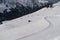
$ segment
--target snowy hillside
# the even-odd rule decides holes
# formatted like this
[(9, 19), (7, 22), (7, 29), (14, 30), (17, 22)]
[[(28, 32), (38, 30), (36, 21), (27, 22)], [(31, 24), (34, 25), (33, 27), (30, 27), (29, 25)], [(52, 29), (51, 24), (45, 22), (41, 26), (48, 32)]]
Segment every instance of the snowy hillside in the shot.
[[(5, 22), (7, 21), (3, 22), (3, 23), (4, 24), (0, 25), (0, 40), (51, 40), (51, 37), (53, 39), (60, 36), (60, 30), (59, 32), (60, 28), (60, 2), (57, 3), (53, 5), (55, 6), (52, 8), (44, 8), (35, 12), (31, 14), (26, 15), (22, 17), (9, 21)], [(56, 7), (56, 5), (57, 5), (57, 6)], [(56, 37), (55, 38), (55, 36), (56, 36)]]

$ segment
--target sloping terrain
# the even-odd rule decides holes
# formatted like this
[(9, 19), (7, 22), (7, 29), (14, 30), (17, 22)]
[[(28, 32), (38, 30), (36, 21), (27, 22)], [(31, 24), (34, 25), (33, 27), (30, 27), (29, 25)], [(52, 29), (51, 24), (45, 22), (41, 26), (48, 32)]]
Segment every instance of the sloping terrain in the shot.
[[(53, 8), (43, 8), (44, 9), (39, 10), (31, 14), (26, 15), (22, 17), (10, 21), (5, 21), (5, 22), (4, 21), (2, 25), (0, 25), (0, 40), (53, 40), (54, 39), (54, 37), (56, 38), (56, 37), (59, 37), (60, 36), (60, 31), (59, 31), (60, 30), (60, 25), (59, 24), (60, 24), (60, 2), (57, 3), (57, 4), (54, 4)], [(55, 36), (57, 36), (55, 37)], [(53, 38), (51, 39), (51, 38)], [(57, 6), (56, 5), (57, 5)]]

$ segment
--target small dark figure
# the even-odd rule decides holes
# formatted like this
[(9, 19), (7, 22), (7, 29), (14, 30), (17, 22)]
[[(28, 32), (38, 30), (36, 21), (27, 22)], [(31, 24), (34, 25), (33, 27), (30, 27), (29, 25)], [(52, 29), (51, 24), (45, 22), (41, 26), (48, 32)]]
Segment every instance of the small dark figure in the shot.
[(2, 24), (2, 13), (0, 13), (0, 24)]
[(50, 3), (50, 6), (48, 7), (52, 8), (53, 7), (53, 3)]
[(49, 3), (45, 3), (45, 5), (48, 9), (49, 6)]
[(31, 20), (28, 20), (28, 22), (31, 22)]

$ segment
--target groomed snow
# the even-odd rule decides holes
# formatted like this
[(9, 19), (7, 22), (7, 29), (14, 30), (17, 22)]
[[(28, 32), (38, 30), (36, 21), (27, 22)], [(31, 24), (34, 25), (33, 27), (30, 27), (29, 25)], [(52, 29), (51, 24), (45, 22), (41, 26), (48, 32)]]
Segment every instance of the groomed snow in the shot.
[[(54, 37), (54, 36), (58, 36), (59, 32), (60, 34), (59, 28), (60, 30), (59, 26), (60, 22), (58, 21), (60, 21), (60, 17), (57, 15), (60, 15), (60, 8), (59, 4), (60, 2), (56, 4), (55, 4), (53, 8), (44, 8), (33, 13), (19, 18), (9, 21), (6, 21), (2, 23), (4, 24), (0, 25), (0, 40), (17, 40), (15, 39), (20, 40), (47, 40)], [(31, 22), (28, 22), (28, 20), (31, 20)], [(58, 6), (55, 6), (56, 5)], [(48, 29), (47, 30), (47, 28), (48, 28)]]

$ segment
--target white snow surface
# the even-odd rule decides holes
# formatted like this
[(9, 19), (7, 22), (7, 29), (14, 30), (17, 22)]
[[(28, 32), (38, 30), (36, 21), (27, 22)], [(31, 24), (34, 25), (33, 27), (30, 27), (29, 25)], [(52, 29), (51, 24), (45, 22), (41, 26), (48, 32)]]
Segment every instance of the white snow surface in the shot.
[[(59, 2), (55, 4), (54, 4), (53, 8), (44, 8), (35, 12), (31, 14), (26, 15), (22, 17), (9, 21), (2, 22), (4, 23), (1, 25), (0, 26), (0, 40), (55, 40), (59, 38), (60, 34), (60, 2)], [(31, 22), (28, 22), (28, 20), (31, 20)]]

